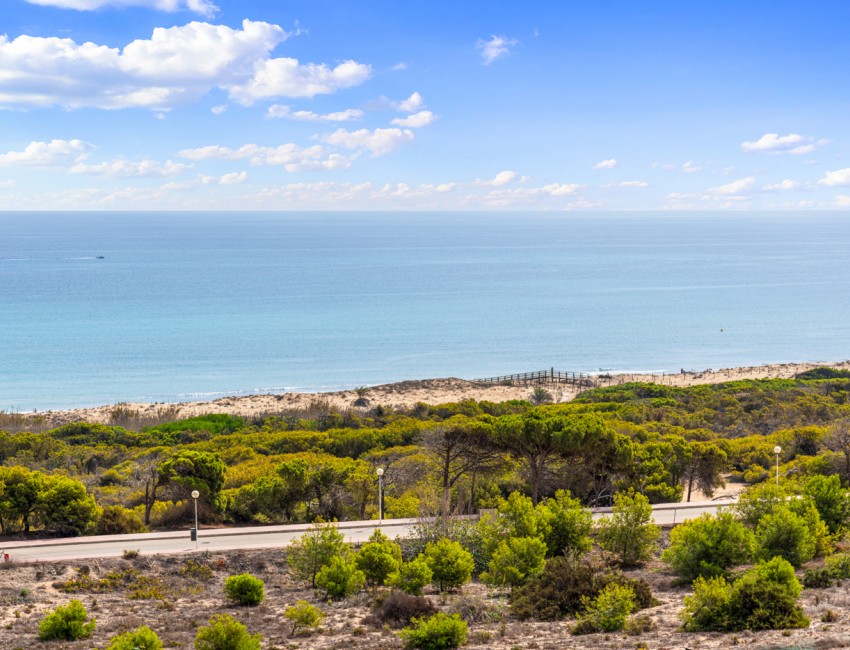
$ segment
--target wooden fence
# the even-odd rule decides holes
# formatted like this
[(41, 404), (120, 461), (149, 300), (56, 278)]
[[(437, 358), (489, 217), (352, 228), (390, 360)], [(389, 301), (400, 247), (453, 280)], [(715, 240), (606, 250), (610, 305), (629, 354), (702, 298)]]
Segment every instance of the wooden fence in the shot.
[(584, 388), (591, 388), (597, 385), (596, 379), (592, 375), (581, 373), (556, 371), (553, 367), (548, 370), (536, 371), (476, 379), (477, 382), (490, 384), (521, 385), (551, 383), (574, 385)]

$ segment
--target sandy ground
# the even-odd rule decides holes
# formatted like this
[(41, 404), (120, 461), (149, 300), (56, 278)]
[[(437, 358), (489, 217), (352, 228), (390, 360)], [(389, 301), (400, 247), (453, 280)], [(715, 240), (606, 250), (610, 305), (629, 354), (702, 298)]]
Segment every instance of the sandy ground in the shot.
[[(210, 413), (226, 413), (245, 416), (259, 416), (294, 409), (309, 409), (319, 403), (324, 403), (336, 410), (351, 408), (357, 396), (354, 390), (337, 392), (269, 394), (221, 398), (213, 401), (189, 402), (166, 404), (125, 403), (118, 406), (126, 413), (133, 413), (143, 418), (155, 418), (160, 415), (175, 419)], [(370, 406), (381, 405), (387, 407), (411, 407), (418, 403), (437, 404), (473, 399), (497, 402), (516, 399), (529, 399), (534, 386), (524, 385), (505, 386), (479, 383), (453, 378), (401, 382), (369, 387), (366, 397)], [(601, 375), (595, 378), (599, 385), (606, 386), (635, 381), (658, 383), (665, 385), (686, 386), (746, 379), (787, 378), (816, 367), (828, 366), (843, 369), (850, 369), (850, 360), (833, 363), (793, 363), (734, 368), (711, 369), (699, 371), (689, 370), (671, 375), (629, 374)], [(117, 422), (115, 404), (91, 408), (37, 413), (51, 426), (77, 421), (108, 423)], [(575, 387), (561, 384), (542, 384), (558, 402), (570, 401), (578, 392)]]
[[(401, 649), (402, 644), (396, 631), (368, 621), (370, 603), (376, 594), (365, 591), (348, 600), (331, 603), (289, 576), (282, 550), (208, 554), (141, 556), (133, 560), (119, 559), (3, 566), (0, 574), (0, 648), (6, 650), (60, 647), (69, 650), (105, 649), (112, 636), (144, 624), (154, 629), (166, 647), (191, 648), (199, 627), (205, 625), (213, 615), (227, 613), (244, 623), (252, 633), (263, 633), (263, 649), (335, 649), (358, 650)], [(728, 634), (681, 632), (679, 614), (688, 589), (675, 586), (673, 578), (659, 562), (629, 574), (647, 580), (660, 604), (642, 612), (653, 620), (656, 629), (634, 637), (619, 633), (570, 636), (571, 622), (520, 622), (511, 617), (504, 594), (475, 583), (464, 586), (462, 593), (442, 595), (426, 591), (426, 596), (442, 611), (460, 613), (469, 623), (469, 648), (497, 650), (624, 649), (681, 650), (686, 648), (723, 649), (744, 644), (754, 650), (850, 648), (850, 597), (846, 586), (804, 591), (800, 602), (811, 621), (809, 629)], [(92, 639), (74, 642), (40, 642), (37, 637), (38, 623), (48, 611), (78, 597), (98, 623)], [(88, 589), (72, 594), (61, 591), (61, 582), (80, 577), (82, 570), (96, 580), (112, 572), (136, 571), (152, 598), (131, 598), (133, 588), (127, 585), (97, 592)], [(235, 607), (224, 598), (223, 583), (227, 576), (248, 571), (265, 581), (266, 600), (257, 607)], [(327, 615), (319, 631), (309, 636), (294, 636), (281, 612), (301, 598), (308, 600)], [(191, 559), (204, 569), (186, 571)], [(836, 619), (825, 623), (821, 617), (830, 610)]]

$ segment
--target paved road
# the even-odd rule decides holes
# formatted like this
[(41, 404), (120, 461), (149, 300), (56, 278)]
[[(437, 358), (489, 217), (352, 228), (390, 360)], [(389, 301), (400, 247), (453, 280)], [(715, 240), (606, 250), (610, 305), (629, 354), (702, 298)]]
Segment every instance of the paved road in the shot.
[[(12, 562), (22, 562), (66, 560), (121, 556), (125, 550), (137, 550), (142, 554), (163, 554), (192, 553), (202, 550), (216, 551), (258, 548), (282, 548), (311, 527), (307, 525), (287, 525), (244, 528), (200, 529), (197, 543), (191, 541), (189, 530), (126, 535), (95, 536), (23, 542), (0, 542), (0, 551), (8, 554)], [(391, 538), (409, 536), (418, 519), (385, 520), (380, 527), (376, 521), (342, 522), (338, 526), (348, 542), (364, 542), (378, 526)], [(653, 507), (653, 518), (657, 524), (673, 524), (697, 517), (706, 512), (713, 513), (730, 504), (728, 500), (685, 504), (658, 504)], [(610, 507), (594, 510), (594, 518), (600, 518), (610, 512)]]

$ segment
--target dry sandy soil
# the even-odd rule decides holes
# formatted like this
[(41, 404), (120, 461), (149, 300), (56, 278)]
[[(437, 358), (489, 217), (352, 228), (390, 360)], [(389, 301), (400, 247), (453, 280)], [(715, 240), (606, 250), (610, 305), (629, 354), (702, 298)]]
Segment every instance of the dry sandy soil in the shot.
[[(212, 401), (169, 404), (127, 403), (120, 405), (122, 411), (137, 414), (142, 418), (154, 419), (159, 415), (175, 419), (210, 413), (226, 413), (245, 416), (273, 414), (292, 409), (310, 409), (318, 400), (337, 410), (350, 408), (357, 397), (354, 390), (324, 393), (290, 393), (227, 397)], [(367, 398), (371, 406), (380, 405), (387, 407), (411, 407), (418, 403), (437, 404), (473, 399), (497, 402), (516, 399), (529, 399), (533, 387), (526, 385), (505, 386), (479, 383), (453, 378), (401, 382), (369, 387)], [(827, 366), (850, 370), (850, 360), (836, 363), (793, 363), (746, 367), (687, 371), (670, 375), (624, 374), (597, 376), (598, 384), (605, 386), (635, 381), (649, 382), (677, 386), (687, 386), (744, 379), (788, 378), (815, 367)], [(110, 423), (115, 421), (116, 405), (80, 409), (38, 413), (50, 427), (76, 421)], [(575, 387), (559, 384), (543, 384), (557, 402), (570, 401), (577, 393)]]
[[(192, 648), (197, 629), (218, 613), (229, 613), (247, 626), (249, 631), (263, 633), (263, 649), (363, 649), (402, 648), (397, 632), (367, 622), (373, 593), (363, 592), (350, 600), (337, 603), (323, 602), (316, 593), (289, 579), (283, 551), (267, 551), (139, 557), (132, 560), (116, 559), (3, 567), (0, 571), (0, 646), (3, 650), (60, 648), (71, 650), (106, 648), (110, 637), (145, 623), (156, 631), (167, 648)], [(570, 636), (570, 621), (556, 623), (522, 622), (511, 619), (504, 595), (477, 584), (467, 585), (461, 594), (426, 594), (441, 611), (460, 612), (469, 623), (469, 648), (560, 650), (564, 648), (588, 649), (595, 648), (678, 650), (686, 648), (721, 649), (743, 644), (756, 650), (777, 649), (827, 649), (850, 647), (850, 593), (846, 587), (804, 591), (801, 602), (812, 623), (806, 630), (729, 634), (691, 634), (680, 631), (678, 615), (686, 590), (675, 586), (661, 564), (654, 564), (630, 575), (646, 579), (661, 604), (643, 612), (654, 620), (657, 630), (630, 637), (621, 633)], [(42, 642), (37, 639), (37, 627), (45, 611), (66, 603), (72, 598), (79, 598), (98, 622), (92, 639), (74, 642)], [(158, 592), (158, 598), (129, 599), (127, 587), (96, 593), (87, 590), (71, 595), (57, 588), (61, 582), (80, 576), (81, 569), (97, 580), (112, 571), (137, 570)], [(266, 600), (258, 607), (234, 607), (223, 596), (223, 582), (227, 576), (248, 571), (266, 582)], [(328, 615), (319, 632), (308, 636), (292, 636), (281, 611), (303, 597), (322, 609)], [(834, 623), (822, 623), (821, 616), (830, 609), (839, 616)], [(187, 572), (190, 559), (207, 568)]]

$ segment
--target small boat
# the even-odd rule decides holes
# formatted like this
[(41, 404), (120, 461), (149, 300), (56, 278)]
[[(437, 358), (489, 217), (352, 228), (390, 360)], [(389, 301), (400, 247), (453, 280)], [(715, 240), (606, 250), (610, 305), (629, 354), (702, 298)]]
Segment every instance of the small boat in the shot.
[(105, 256), (100, 255), (95, 258), (97, 259), (105, 259)]

